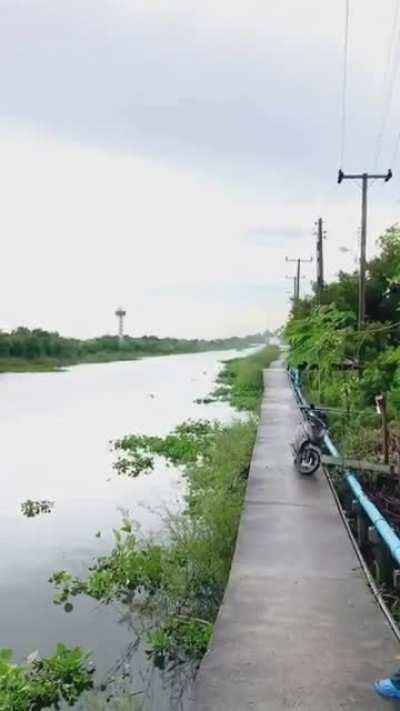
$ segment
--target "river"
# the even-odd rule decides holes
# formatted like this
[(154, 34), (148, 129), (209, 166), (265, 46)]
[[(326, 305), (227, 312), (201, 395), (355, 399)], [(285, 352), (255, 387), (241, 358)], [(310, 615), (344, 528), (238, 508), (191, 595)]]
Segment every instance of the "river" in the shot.
[[(84, 598), (78, 599), (73, 612), (68, 614), (52, 603), (53, 587), (47, 580), (54, 570), (65, 569), (76, 574), (84, 574), (93, 557), (111, 549), (113, 529), (121, 524), (121, 509), (128, 511), (144, 532), (160, 532), (164, 507), (177, 508), (182, 500), (183, 482), (178, 472), (159, 465), (151, 475), (132, 480), (119, 477), (113, 472), (109, 441), (128, 433), (165, 434), (182, 421), (189, 418), (229, 419), (234, 413), (226, 403), (195, 404), (194, 399), (204, 397), (212, 390), (222, 360), (237, 355), (234, 350), (143, 359), (138, 361), (76, 366), (59, 373), (4, 374), (0, 376), (0, 411), (1, 433), (0, 466), (2, 486), (0, 505), (0, 647), (12, 647), (18, 662), (37, 649), (44, 656), (52, 653), (57, 642), (82, 646), (93, 652), (99, 678), (104, 677), (133, 640), (129, 623), (116, 624), (121, 612), (111, 606), (102, 606)], [(28, 519), (22, 515), (19, 505), (28, 498), (35, 500), (46, 499), (56, 502), (53, 512)], [(150, 684), (145, 705), (146, 711), (161, 711), (173, 708), (159, 689)]]

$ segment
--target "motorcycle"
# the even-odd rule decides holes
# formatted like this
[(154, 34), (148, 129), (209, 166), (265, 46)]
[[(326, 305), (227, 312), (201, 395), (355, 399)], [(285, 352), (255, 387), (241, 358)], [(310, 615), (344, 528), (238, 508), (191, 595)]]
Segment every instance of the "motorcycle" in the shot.
[(317, 470), (321, 462), (321, 450), (324, 437), (327, 431), (326, 415), (323, 412), (315, 408), (310, 403), (310, 406), (301, 406), (300, 409), (304, 412), (305, 418), (296, 431), (295, 439), (291, 446), (294, 457), (294, 463), (299, 473), (303, 475), (311, 475)]

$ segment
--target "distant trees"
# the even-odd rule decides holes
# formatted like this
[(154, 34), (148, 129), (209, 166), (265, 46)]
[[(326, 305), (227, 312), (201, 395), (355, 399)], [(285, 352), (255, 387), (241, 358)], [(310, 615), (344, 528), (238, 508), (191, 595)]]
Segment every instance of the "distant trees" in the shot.
[(28, 361), (50, 360), (65, 364), (97, 360), (114, 360), (150, 354), (162, 355), (166, 354), (195, 352), (209, 350), (244, 347), (254, 343), (265, 343), (267, 333), (223, 339), (215, 339), (208, 341), (204, 339), (180, 339), (168, 337), (162, 339), (154, 335), (133, 338), (127, 335), (121, 345), (117, 336), (107, 335), (92, 339), (84, 340), (63, 337), (57, 332), (51, 332), (38, 328), (31, 330), (24, 327), (20, 327), (8, 333), (0, 330), (0, 359), (18, 359)]
[(358, 275), (341, 272), (336, 280), (326, 285), (321, 295), (320, 304), (316, 295), (299, 301), (293, 307), (285, 332), (290, 348), (289, 363), (294, 366), (302, 368), (309, 397), (315, 401), (349, 413), (352, 407), (354, 412), (351, 418), (339, 420), (344, 428), (347, 446), (351, 447), (351, 437), (374, 424), (380, 426), (379, 416), (375, 413), (375, 396), (385, 392), (387, 398), (388, 418), (400, 424), (400, 228), (395, 226), (388, 229), (379, 240), (380, 252), (368, 263), (366, 285), (366, 322), (360, 331), (357, 326), (358, 298)]
[[(378, 240), (380, 251), (378, 255), (368, 262), (366, 284), (366, 318), (367, 322), (399, 321), (400, 293), (400, 227), (396, 225), (389, 228)], [(297, 302), (292, 311), (292, 316), (298, 318), (307, 317), (315, 306), (322, 305), (329, 305), (334, 304), (340, 311), (351, 311), (356, 317), (358, 310), (358, 272), (348, 273), (341, 271), (335, 281), (326, 284), (320, 296), (320, 302), (316, 295)]]

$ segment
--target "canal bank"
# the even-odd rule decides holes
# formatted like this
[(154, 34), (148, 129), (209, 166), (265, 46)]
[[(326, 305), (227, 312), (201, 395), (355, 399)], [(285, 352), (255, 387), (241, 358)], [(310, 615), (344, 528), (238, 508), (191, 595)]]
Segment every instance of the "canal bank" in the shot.
[(229, 583), (218, 619), (213, 640), (199, 672), (193, 692), (192, 711), (277, 711), (291, 709), (306, 711), (361, 709), (368, 711), (391, 708), (387, 703), (379, 700), (371, 689), (373, 681), (392, 670), (398, 663), (399, 647), (369, 590), (325, 479), (322, 473), (310, 478), (301, 478), (294, 472), (289, 444), (300, 416), (283, 366), (279, 362), (265, 373), (266, 394), (263, 401), (259, 431), (253, 456), (243, 513)]
[[(62, 373), (6, 374), (0, 377), (0, 416), (3, 436), (0, 457), (3, 487), (0, 509), (0, 596), (1, 646), (13, 648), (16, 663), (37, 649), (43, 657), (52, 654), (58, 641), (70, 647), (81, 646), (92, 652), (99, 681), (109, 680), (121, 659), (130, 663), (132, 643), (135, 639), (134, 620), (116, 605), (102, 605), (83, 596), (74, 601), (74, 610), (68, 615), (60, 605), (53, 605), (54, 586), (47, 581), (54, 572), (63, 569), (82, 576), (96, 557), (110, 552), (115, 544), (113, 530), (121, 527), (123, 511), (127, 511), (138, 525), (142, 536), (156, 535), (163, 530), (166, 509), (173, 512), (181, 509), (184, 503), (185, 487), (181, 473), (159, 461), (152, 475), (131, 479), (119, 476), (113, 471), (114, 452), (110, 451), (109, 441), (129, 432), (165, 435), (184, 420), (209, 418), (228, 423), (235, 412), (227, 403), (196, 404), (198, 399), (206, 397), (213, 388), (223, 359), (244, 354), (224, 351), (191, 355), (168, 356), (132, 362), (76, 366)], [(132, 688), (147, 691), (146, 708), (167, 711), (175, 709), (144, 652), (131, 660)], [(21, 512), (21, 503), (28, 499), (55, 501), (51, 514), (27, 518)]]

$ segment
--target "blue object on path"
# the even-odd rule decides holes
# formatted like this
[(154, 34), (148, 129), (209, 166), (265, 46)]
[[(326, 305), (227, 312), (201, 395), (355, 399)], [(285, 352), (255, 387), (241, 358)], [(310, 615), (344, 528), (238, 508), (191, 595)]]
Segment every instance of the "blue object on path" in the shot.
[(397, 699), (400, 701), (400, 688), (394, 685), (390, 678), (379, 680), (379, 681), (375, 682), (374, 687), (376, 692), (381, 696), (386, 698)]

